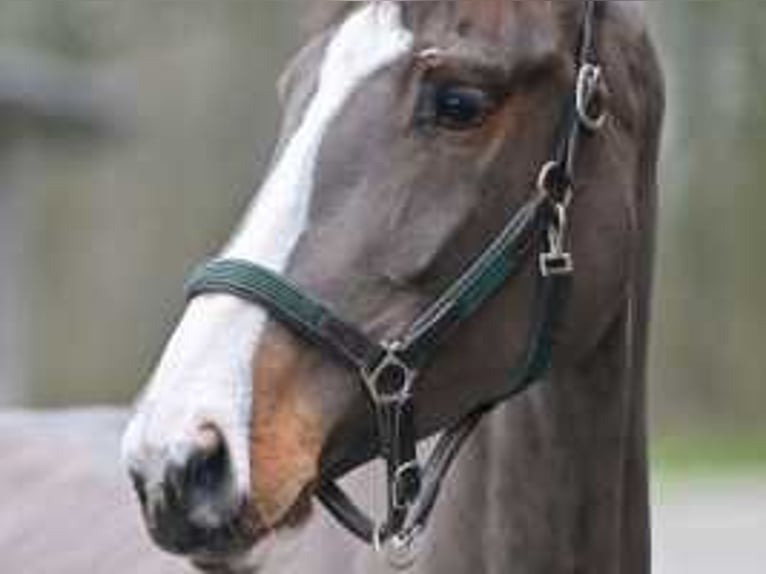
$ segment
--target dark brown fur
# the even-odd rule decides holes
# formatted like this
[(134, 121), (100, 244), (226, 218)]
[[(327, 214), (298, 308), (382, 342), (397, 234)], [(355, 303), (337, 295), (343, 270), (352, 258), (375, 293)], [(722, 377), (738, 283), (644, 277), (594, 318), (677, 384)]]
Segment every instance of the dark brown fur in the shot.
[[(607, 3), (598, 28), (600, 57), (609, 83), (610, 120), (606, 129), (584, 145), (577, 167), (577, 192), (572, 215), (572, 247), (576, 262), (575, 286), (550, 378), (499, 411), (479, 431), (464, 454), (437, 513), (423, 569), (449, 573), (514, 568), (519, 572), (644, 573), (648, 568), (643, 370), (650, 281), (657, 150), (663, 104), (661, 78), (651, 46), (632, 8)], [(289, 275), (375, 335), (395, 335), (475, 256), (529, 194), (539, 167), (548, 158), (562, 101), (573, 82), (572, 70), (581, 6), (580, 2), (492, 2), (420, 2), (404, 4), (405, 20), (415, 33), (419, 47), (440, 46), (450, 57), (490, 71), (508, 88), (502, 105), (482, 128), (469, 134), (410, 134), (408, 123), (419, 72), (404, 61), (368, 83), (339, 117), (322, 150), (310, 227), (291, 260)], [(510, 285), (449, 341), (418, 385), (419, 427), (424, 436), (448, 424), (487, 394), (500, 388), (524, 346), (535, 282), (532, 269)], [(300, 383), (306, 393), (316, 394), (321, 387), (335, 390), (320, 408), (329, 429), (321, 461), (322, 472), (335, 472), (367, 459), (375, 446), (370, 415), (354, 377), (325, 362)], [(465, 541), (459, 557), (450, 548), (455, 539)], [(299, 340), (285, 340), (285, 345), (303, 347)]]

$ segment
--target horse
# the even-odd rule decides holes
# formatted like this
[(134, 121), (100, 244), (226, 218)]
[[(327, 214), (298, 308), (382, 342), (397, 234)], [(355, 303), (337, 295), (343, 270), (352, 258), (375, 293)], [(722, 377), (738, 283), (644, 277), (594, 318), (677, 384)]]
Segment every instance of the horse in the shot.
[[(272, 165), (242, 223), (219, 255), (189, 278), (187, 307), (136, 407), (122, 441), (122, 457), (149, 533), (157, 545), (208, 572), (374, 571), (386, 563), (420, 572), (481, 572), (641, 574), (649, 571), (645, 396), (645, 371), (657, 186), (656, 171), (664, 104), (663, 76), (640, 7), (635, 2), (474, 0), (415, 2), (376, 0), (341, 4), (290, 63), (278, 84), (285, 114)], [(376, 523), (359, 509), (381, 498), (385, 500), (385, 519)], [(441, 433), (429, 456), (415, 444)], [(347, 474), (348, 495), (335, 484)]]

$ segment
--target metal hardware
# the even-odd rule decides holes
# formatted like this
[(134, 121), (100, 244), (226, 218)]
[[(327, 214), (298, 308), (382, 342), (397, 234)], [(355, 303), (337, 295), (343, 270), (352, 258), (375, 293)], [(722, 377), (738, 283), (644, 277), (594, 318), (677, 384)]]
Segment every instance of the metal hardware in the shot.
[(420, 478), (421, 468), (418, 460), (412, 460), (396, 468), (391, 487), (392, 504), (394, 508), (400, 510), (406, 508), (412, 501), (413, 496), (409, 489), (412, 488), (416, 497), (420, 487)]
[(417, 558), (419, 552), (420, 532), (420, 528), (413, 528), (407, 531), (396, 533), (387, 540), (384, 546), (386, 561), (393, 568), (397, 570), (405, 570), (411, 567)]
[(383, 551), (385, 542), (383, 534), (384, 525), (378, 522), (373, 529), (371, 545), (373, 550), (377, 554), (381, 554)]
[(567, 207), (571, 201), (573, 196), (573, 189), (568, 177), (563, 170), (565, 169), (556, 160), (551, 160), (544, 164), (539, 173), (536, 186), (539, 192), (548, 197), (556, 198), (557, 202)]
[(544, 253), (540, 255), (539, 261), (541, 274), (545, 277), (560, 275), (568, 275), (574, 272), (574, 268), (573, 259), (570, 253), (561, 253), (557, 254), (551, 253)]
[(539, 257), (539, 262), (541, 274), (545, 277), (553, 276), (568, 275), (574, 271), (574, 267), (572, 255), (564, 249), (564, 240), (566, 229), (567, 219), (566, 212), (567, 206), (561, 203), (556, 203), (553, 207), (555, 218), (548, 227), (548, 250), (542, 253)]
[(602, 106), (598, 105), (595, 116), (589, 108), (593, 102), (594, 97), (598, 97), (598, 92), (602, 87), (602, 71), (600, 66), (586, 62), (579, 69), (576, 88), (576, 108), (579, 119), (583, 126), (592, 131), (599, 131), (603, 126), (606, 119), (606, 114)]
[(371, 396), (376, 404), (396, 403), (401, 402), (410, 395), (413, 383), (417, 375), (417, 371), (412, 369), (397, 356), (398, 344), (394, 343), (385, 344), (386, 354), (371, 371), (366, 369), (361, 369), (361, 376)]

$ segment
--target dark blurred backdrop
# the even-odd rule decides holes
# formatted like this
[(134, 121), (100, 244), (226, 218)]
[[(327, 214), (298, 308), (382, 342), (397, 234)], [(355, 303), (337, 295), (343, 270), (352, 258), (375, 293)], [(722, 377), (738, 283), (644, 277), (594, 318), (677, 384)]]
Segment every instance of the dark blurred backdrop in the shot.
[[(116, 0), (0, 0), (0, 406), (57, 406), (99, 402), (127, 402), (143, 384), (183, 304), (180, 285), (192, 265), (219, 247), (241, 215), (267, 162), (279, 119), (274, 82), (282, 65), (298, 45), (307, 5), (304, 1), (192, 0), (125, 2)], [(766, 177), (766, 41), (766, 6), (757, 1), (652, 2), (649, 11), (667, 75), (669, 106), (663, 159), (661, 221), (651, 367), (652, 426), (657, 437), (704, 431), (751, 435), (764, 429), (766, 354), (766, 275), (762, 252), (766, 194), (761, 183)]]

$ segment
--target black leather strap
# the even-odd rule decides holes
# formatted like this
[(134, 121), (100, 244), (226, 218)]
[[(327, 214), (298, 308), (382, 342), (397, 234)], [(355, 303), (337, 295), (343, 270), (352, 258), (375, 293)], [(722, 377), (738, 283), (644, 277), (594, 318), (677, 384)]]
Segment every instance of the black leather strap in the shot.
[(220, 259), (210, 261), (196, 268), (187, 281), (185, 289), (188, 300), (206, 293), (227, 293), (265, 307), (273, 317), (296, 333), (332, 353), (340, 360), (357, 370), (372, 369), (387, 352), (382, 346), (368, 337), (353, 325), (340, 318), (321, 302), (313, 298), (288, 279), (256, 263), (238, 259)]
[(465, 320), (471, 316), (512, 277), (520, 270), (545, 223), (544, 213), (549, 200), (544, 194), (535, 193), (514, 215), (494, 240), (461, 276), (430, 306), (413, 322), (401, 339), (401, 347), (397, 354), (408, 364), (418, 369), (424, 367), (447, 337)]
[[(425, 527), (448, 471), (462, 445), (486, 413), (496, 406), (523, 391), (543, 374), (550, 361), (550, 355), (554, 346), (554, 338), (565, 307), (572, 278), (566, 275), (553, 275), (542, 279), (528, 339), (529, 343), (521, 362), (511, 376), (509, 383), (500, 394), (488, 398), (444, 432), (435, 445), (420, 474), (417, 495), (410, 500), (408, 512), (395, 515), (394, 520), (397, 524), (392, 524), (390, 515), (384, 532), (376, 533), (374, 523), (342, 490), (335, 482), (329, 481), (321, 483), (318, 489), (318, 496), (335, 518), (361, 539), (371, 544), (378, 537), (384, 541), (388, 533), (397, 531), (412, 532)], [(389, 486), (391, 485), (389, 467)]]
[(376, 523), (364, 513), (360, 511), (358, 507), (334, 481), (324, 481), (315, 493), (318, 499), (330, 513), (346, 528), (353, 534), (366, 543), (373, 544), (376, 536)]

